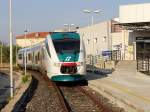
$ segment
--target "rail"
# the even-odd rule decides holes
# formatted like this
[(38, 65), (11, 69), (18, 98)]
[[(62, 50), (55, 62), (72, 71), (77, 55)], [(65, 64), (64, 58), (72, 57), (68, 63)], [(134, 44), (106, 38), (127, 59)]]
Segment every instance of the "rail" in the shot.
[(72, 112), (72, 110), (65, 98), (65, 97), (60, 88), (56, 83), (52, 82), (52, 84), (57, 92), (57, 94), (59, 98), (61, 104), (63, 108), (64, 112)]
[(66, 112), (75, 112), (73, 111), (77, 112), (82, 110), (83, 111), (89, 112), (93, 111), (100, 112), (109, 112), (108, 106), (107, 108), (99, 99), (98, 99), (93, 95), (95, 94), (90, 93), (83, 88), (85, 87), (81, 88), (83, 87), (78, 85), (74, 86), (68, 86), (64, 85), (66, 86), (54, 84), (55, 88), (57, 89), (58, 95), (60, 100), (64, 106), (64, 109), (66, 109)]
[(78, 87), (81, 92), (82, 90), (82, 94), (83, 93), (92, 100), (95, 104), (96, 105), (97, 105), (99, 109), (103, 112), (109, 112), (108, 108), (105, 107), (95, 96), (87, 91), (83, 88), (82, 87)]

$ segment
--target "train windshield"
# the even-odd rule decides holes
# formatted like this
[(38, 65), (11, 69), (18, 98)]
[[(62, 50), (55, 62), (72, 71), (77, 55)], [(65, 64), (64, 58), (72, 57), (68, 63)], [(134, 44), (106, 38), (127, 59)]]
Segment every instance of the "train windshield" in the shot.
[(54, 46), (56, 50), (57, 53), (68, 52), (77, 52), (75, 53), (79, 52), (80, 48), (80, 40), (78, 39), (56, 39), (58, 40), (53, 40)]

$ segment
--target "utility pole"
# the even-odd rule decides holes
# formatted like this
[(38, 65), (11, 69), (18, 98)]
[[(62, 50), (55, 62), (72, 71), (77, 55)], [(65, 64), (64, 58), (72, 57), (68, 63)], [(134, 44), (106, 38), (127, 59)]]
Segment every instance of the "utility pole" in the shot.
[(25, 76), (26, 74), (27, 68), (26, 66), (27, 62), (26, 64), (27, 60), (27, 53), (26, 49), (27, 47), (26, 38), (27, 34), (27, 30), (24, 31), (25, 35), (25, 47), (26, 45), (25, 50)]
[(17, 43), (16, 45), (16, 67), (17, 65)]
[(3, 65), (3, 41), (1, 44), (1, 68)]
[(13, 95), (13, 58), (12, 45), (12, 37), (13, 39), (12, 34), (12, 0), (9, 0), (9, 27), (10, 33), (9, 31), (10, 39), (10, 96), (12, 99)]
[[(92, 29), (93, 24), (94, 26), (94, 18), (93, 14), (96, 13), (94, 14), (103, 13), (102, 11), (98, 10), (93, 11), (86, 9), (84, 10), (83, 11), (83, 12), (88, 14), (92, 14), (91, 19), (91, 31)], [(94, 40), (92, 40), (92, 38), (94, 38), (93, 32), (92, 35), (91, 33), (92, 37), (91, 40), (94, 42), (92, 42), (93, 44), (93, 49), (92, 62), (92, 71), (94, 74), (95, 65), (94, 67), (96, 57), (94, 49), (94, 43), (95, 45)]]

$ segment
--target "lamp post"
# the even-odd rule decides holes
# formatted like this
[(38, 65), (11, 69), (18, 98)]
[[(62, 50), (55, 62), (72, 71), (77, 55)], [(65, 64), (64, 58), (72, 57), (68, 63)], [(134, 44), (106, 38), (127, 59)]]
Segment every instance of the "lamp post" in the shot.
[(16, 67), (17, 65), (17, 55), (18, 57), (17, 52), (18, 54), (17, 50), (18, 48), (17, 47), (17, 42), (16, 45)]
[(27, 68), (26, 65), (27, 59), (27, 55), (26, 46), (27, 48), (26, 40), (27, 30), (24, 31), (25, 35), (25, 63), (24, 61), (25, 65), (25, 74), (26, 76), (26, 72)]
[[(92, 14), (91, 19), (91, 26), (93, 26), (94, 22), (94, 18), (93, 14), (96, 13), (94, 14), (103, 13), (102, 11), (98, 10), (93, 11), (86, 9), (82, 11), (84, 12), (82, 13)], [(97, 40), (95, 39), (97, 38), (95, 38), (92, 43), (93, 45), (93, 50), (92, 63), (92, 69), (93, 67), (92, 71), (94, 74), (94, 67), (95, 61), (93, 60), (95, 60), (94, 56), (95, 58), (94, 45)], [(93, 35), (92, 36), (93, 38)]]
[(71, 27), (76, 25), (72, 24), (64, 24), (64, 26), (68, 26), (68, 31), (70, 32), (71, 30), (72, 32)]
[(9, 0), (9, 29), (10, 43), (10, 96), (12, 99), (13, 95), (13, 57), (12, 54), (13, 56), (12, 47), (12, 37), (13, 39), (12, 34), (12, 0)]
[(95, 24), (94, 23), (94, 18), (93, 14), (96, 13), (94, 14), (103, 13), (102, 11), (98, 10), (93, 11), (86, 9), (82, 11), (85, 13), (92, 14), (91, 19), (91, 25)]

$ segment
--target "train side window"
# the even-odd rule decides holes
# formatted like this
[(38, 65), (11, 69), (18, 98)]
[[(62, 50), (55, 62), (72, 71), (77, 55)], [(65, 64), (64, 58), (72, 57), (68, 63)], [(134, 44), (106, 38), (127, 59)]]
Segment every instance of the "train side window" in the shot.
[(44, 59), (44, 49), (42, 49), (42, 59)]
[(37, 56), (38, 62), (40, 59), (40, 53), (39, 51)]
[(38, 64), (38, 62), (40, 59), (40, 52), (37, 52), (35, 56), (35, 63)]
[(22, 60), (22, 54), (19, 54), (18, 56), (19, 60)]
[(37, 65), (38, 61), (38, 58), (36, 54), (35, 58), (35, 62)]
[(31, 61), (32, 59), (32, 57), (30, 53), (28, 55), (28, 60)]

